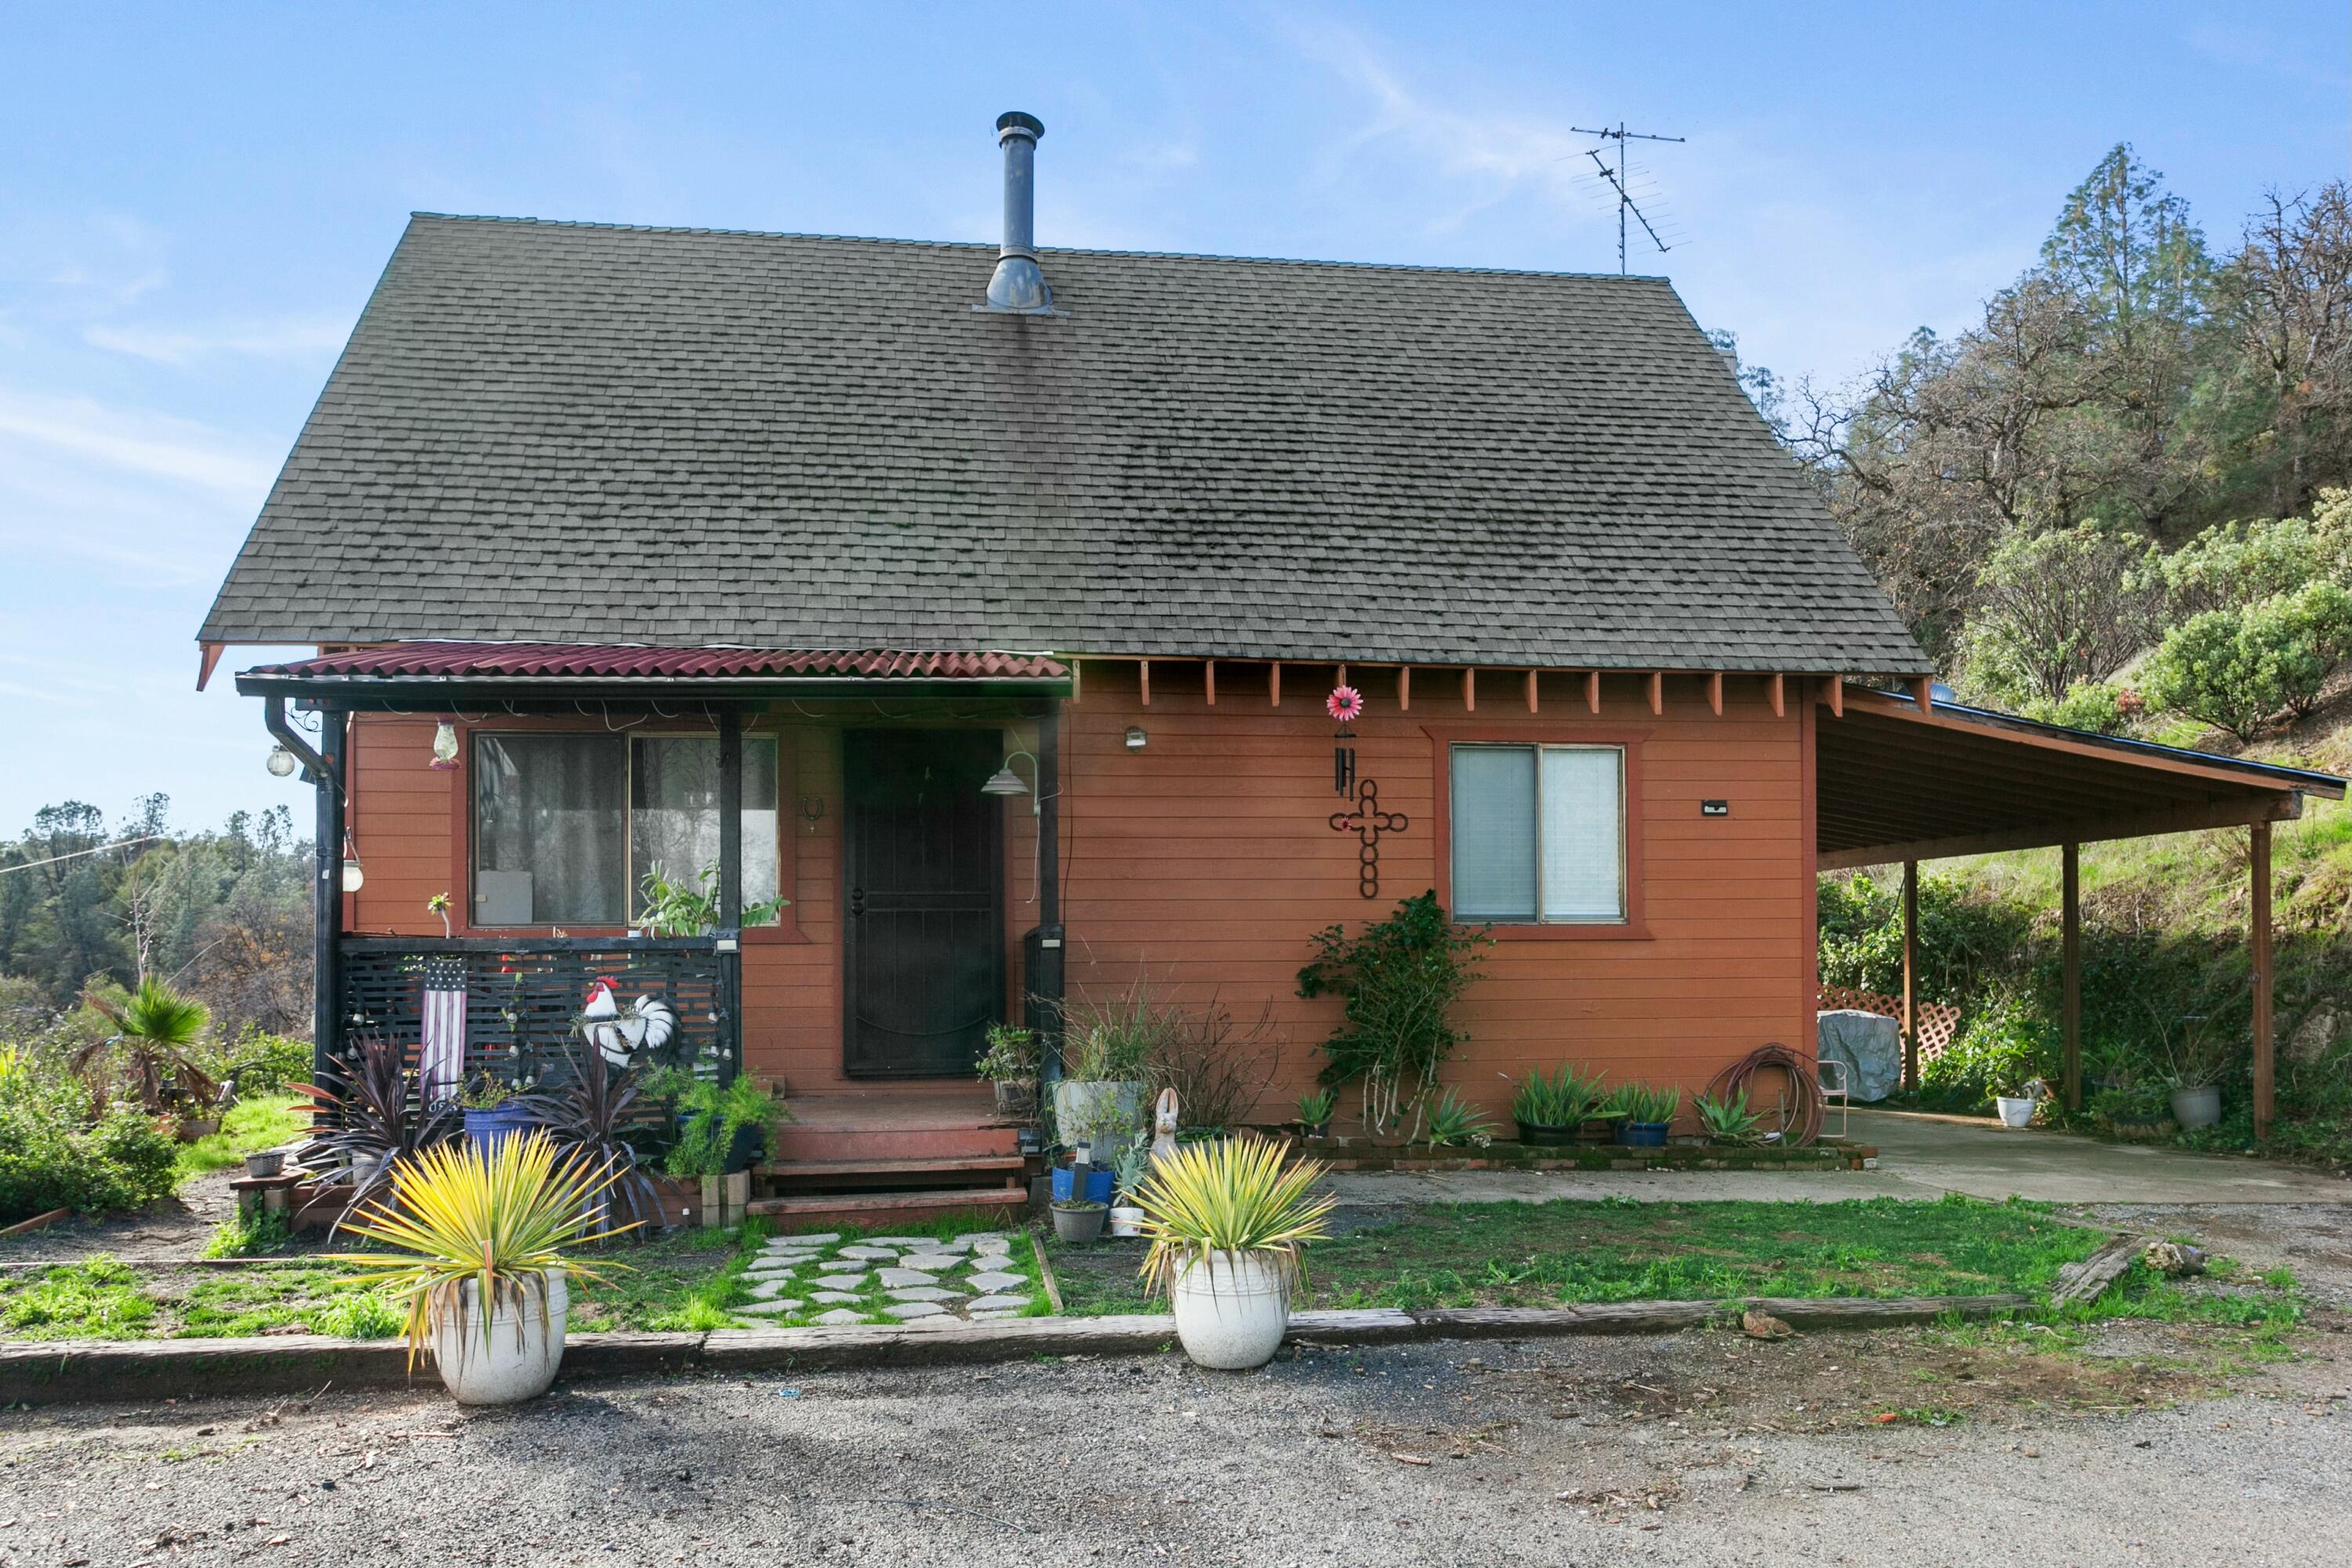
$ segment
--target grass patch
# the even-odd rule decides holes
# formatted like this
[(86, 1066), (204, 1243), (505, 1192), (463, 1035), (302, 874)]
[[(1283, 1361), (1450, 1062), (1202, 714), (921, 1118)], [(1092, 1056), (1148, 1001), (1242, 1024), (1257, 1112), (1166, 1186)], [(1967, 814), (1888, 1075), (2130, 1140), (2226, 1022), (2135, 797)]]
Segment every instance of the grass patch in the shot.
[(241, 1164), (247, 1152), (276, 1147), (299, 1135), (307, 1125), (301, 1101), (289, 1095), (257, 1095), (241, 1100), (225, 1114), (218, 1132), (179, 1147), (174, 1164), (175, 1186), (197, 1175)]
[(144, 1276), (119, 1261), (103, 1258), (0, 1279), (0, 1338), (21, 1340), (192, 1338), (241, 1337), (292, 1329), (357, 1339), (390, 1337), (401, 1331), (401, 1310), (371, 1290), (372, 1282), (327, 1267), (264, 1268)]
[(0, 1281), (0, 1335), (28, 1340), (144, 1338), (158, 1315), (158, 1304), (141, 1289), (138, 1275), (116, 1260), (101, 1258)]
[[(2102, 1234), (2058, 1221), (2047, 1205), (2021, 1202), (1995, 1204), (1957, 1196), (1925, 1205), (1885, 1198), (1821, 1204), (1761, 1202), (1645, 1204), (1625, 1201), (1433, 1205), (1308, 1248), (1306, 1307), (1421, 1309), (1477, 1306), (1545, 1306), (1643, 1300), (1719, 1300), (1741, 1296), (1864, 1297), (2041, 1293), (2062, 1267), (2095, 1250)], [(1055, 1244), (1052, 1258), (1070, 1312), (1091, 1315), (1153, 1310), (1139, 1278), (1141, 1246), (1070, 1247)]]

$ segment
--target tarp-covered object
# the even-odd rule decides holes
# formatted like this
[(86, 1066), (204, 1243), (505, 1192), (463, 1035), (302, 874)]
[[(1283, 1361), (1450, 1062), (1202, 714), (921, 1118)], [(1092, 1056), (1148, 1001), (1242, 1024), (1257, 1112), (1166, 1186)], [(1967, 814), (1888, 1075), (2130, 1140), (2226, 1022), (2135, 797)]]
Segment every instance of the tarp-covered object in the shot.
[(1899, 1089), (1902, 1073), (1901, 1026), (1896, 1019), (1879, 1014), (1855, 1010), (1823, 1011), (1818, 1015), (1817, 1050), (1820, 1060), (1843, 1062), (1853, 1101), (1874, 1103)]

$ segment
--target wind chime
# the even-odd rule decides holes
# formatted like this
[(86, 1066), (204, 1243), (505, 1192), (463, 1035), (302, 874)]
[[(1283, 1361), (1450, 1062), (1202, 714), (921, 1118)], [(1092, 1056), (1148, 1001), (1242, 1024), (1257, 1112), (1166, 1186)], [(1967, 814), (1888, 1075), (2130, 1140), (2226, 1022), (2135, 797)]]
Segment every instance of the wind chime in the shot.
[(1353, 834), (1358, 840), (1360, 895), (1368, 900), (1379, 897), (1380, 839), (1384, 834), (1403, 832), (1409, 825), (1405, 815), (1380, 809), (1376, 781), (1359, 777), (1352, 724), (1365, 710), (1361, 692), (1343, 681), (1326, 698), (1327, 713), (1337, 722), (1333, 760), (1335, 794), (1352, 800), (1354, 810), (1331, 813), (1328, 822), (1332, 831)]

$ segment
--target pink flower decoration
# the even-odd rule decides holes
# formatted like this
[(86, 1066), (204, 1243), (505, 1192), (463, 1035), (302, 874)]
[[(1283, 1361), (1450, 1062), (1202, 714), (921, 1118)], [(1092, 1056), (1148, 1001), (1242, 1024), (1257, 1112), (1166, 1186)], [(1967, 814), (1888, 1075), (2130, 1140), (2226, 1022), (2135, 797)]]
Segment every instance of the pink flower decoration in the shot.
[(1326, 710), (1333, 720), (1343, 724), (1352, 721), (1364, 711), (1364, 700), (1360, 692), (1351, 686), (1342, 685), (1334, 689), (1327, 699)]

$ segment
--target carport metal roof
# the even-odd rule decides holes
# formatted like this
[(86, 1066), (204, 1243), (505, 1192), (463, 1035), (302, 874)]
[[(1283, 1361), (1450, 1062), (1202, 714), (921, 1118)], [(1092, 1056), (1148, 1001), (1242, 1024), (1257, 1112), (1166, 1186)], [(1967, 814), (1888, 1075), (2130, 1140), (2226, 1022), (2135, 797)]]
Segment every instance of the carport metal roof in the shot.
[(1852, 687), (1843, 691), (1843, 717), (1823, 716), (1816, 727), (1817, 863), (1826, 870), (2294, 819), (2305, 795), (2343, 799), (2347, 781), (2327, 774), (2077, 731), (1990, 711)]

